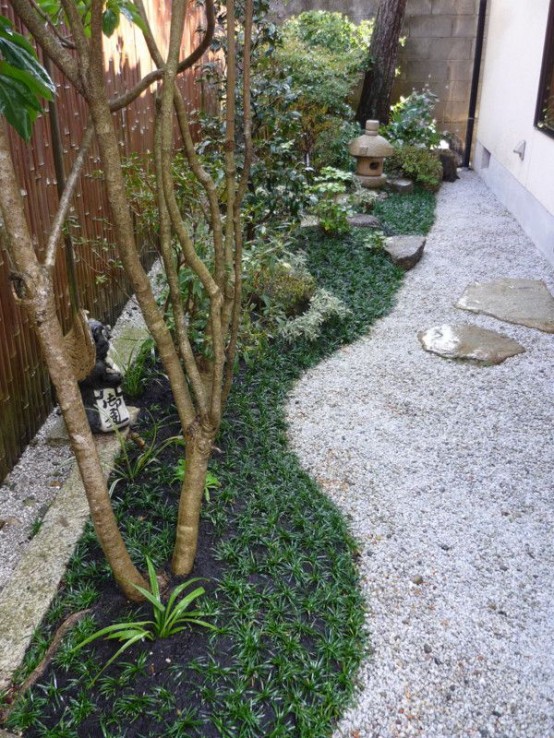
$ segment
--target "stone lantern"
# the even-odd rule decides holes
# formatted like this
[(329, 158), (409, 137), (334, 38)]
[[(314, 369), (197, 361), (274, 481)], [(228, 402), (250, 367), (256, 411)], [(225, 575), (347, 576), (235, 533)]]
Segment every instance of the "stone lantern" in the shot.
[(375, 120), (368, 120), (363, 134), (352, 141), (349, 147), (349, 153), (357, 159), (356, 176), (361, 185), (368, 188), (380, 188), (386, 183), (386, 178), (383, 172), (384, 158), (393, 154), (395, 149), (382, 137), (378, 135), (379, 122)]

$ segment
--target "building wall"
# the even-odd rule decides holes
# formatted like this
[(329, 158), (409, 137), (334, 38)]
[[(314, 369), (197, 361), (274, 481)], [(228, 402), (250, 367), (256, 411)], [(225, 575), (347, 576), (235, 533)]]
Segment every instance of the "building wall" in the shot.
[[(485, 50), (476, 145), (472, 164), (502, 202), (514, 213), (527, 233), (554, 265), (554, 139), (534, 127), (534, 121), (550, 0), (535, 0), (531, 3), (522, 3), (517, 0), (490, 0), (489, 25)], [(525, 142), (525, 152), (523, 160), (513, 149)]]
[[(406, 12), (403, 30), (405, 45), (400, 49), (399, 64), (401, 73), (395, 84), (393, 94), (395, 101), (401, 95), (407, 95), (414, 89), (420, 89), (427, 84), (439, 98), (436, 113), (439, 130), (447, 130), (455, 134), (463, 141), (465, 137), (477, 22), (478, 0), (407, 0)], [(355, 22), (374, 17), (379, 0), (290, 0), (286, 3), (276, 0), (272, 6), (275, 17), (280, 20), (306, 10), (327, 10), (345, 13)]]

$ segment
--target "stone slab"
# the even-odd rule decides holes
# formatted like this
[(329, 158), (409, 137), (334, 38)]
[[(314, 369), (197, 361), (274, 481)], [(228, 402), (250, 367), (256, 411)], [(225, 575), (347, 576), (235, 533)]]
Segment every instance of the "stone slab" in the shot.
[(472, 312), (489, 315), (505, 322), (522, 325), (540, 330), (547, 333), (554, 333), (554, 298), (548, 290), (543, 280), (517, 279), (505, 278), (486, 283), (475, 283), (468, 286), (457, 303), (456, 307)]
[(109, 356), (122, 371), (124, 373), (131, 363), (145, 340), (149, 338), (150, 334), (145, 325), (126, 325), (124, 329), (116, 336), (111, 339), (110, 346)]
[(365, 214), (358, 214), (348, 217), (348, 222), (351, 227), (366, 228), (380, 228), (381, 224), (380, 220), (376, 216)]
[(467, 360), (477, 364), (487, 366), (500, 364), (508, 358), (525, 352), (525, 348), (516, 341), (497, 332), (466, 324), (456, 325), (444, 324), (418, 333), (418, 339), (425, 350), (439, 355), (445, 358)]
[[(45, 514), (39, 532), (25, 545), (24, 552), (0, 592), (0, 690), (9, 686), (14, 671), (18, 668), (31, 641), (33, 633), (46, 613), (57, 590), (75, 546), (89, 517), (88, 503), (78, 470), (75, 465)], [(112, 341), (115, 362), (124, 367), (129, 364), (133, 354), (149, 334), (143, 327), (130, 323), (121, 328), (119, 336)], [(126, 435), (125, 429), (120, 435), (108, 434), (95, 437), (102, 465), (108, 477), (120, 450), (120, 437)], [(54, 445), (63, 446), (66, 435), (63, 421), (60, 417), (60, 424), (55, 423)], [(137, 415), (129, 408), (132, 421)]]
[(413, 182), (406, 178), (387, 178), (387, 187), (393, 191), (402, 194), (408, 194), (413, 192), (414, 186)]
[(426, 238), (419, 236), (404, 236), (392, 236), (385, 239), (384, 248), (394, 264), (407, 271), (413, 268), (419, 262), (422, 257), (426, 241)]
[[(13, 575), (0, 593), (0, 691), (10, 685), (12, 674), (21, 662), (35, 630), (46, 613), (62, 579), (68, 561), (89, 517), (89, 509), (79, 470), (75, 467), (47, 512), (39, 531), (30, 542)], [(102, 465), (108, 475), (120, 451), (120, 437), (112, 434), (95, 438)]]

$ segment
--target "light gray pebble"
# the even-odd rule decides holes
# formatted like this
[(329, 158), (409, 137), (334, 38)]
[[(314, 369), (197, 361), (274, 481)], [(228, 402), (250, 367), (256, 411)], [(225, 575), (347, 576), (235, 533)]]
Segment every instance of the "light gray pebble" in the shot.
[[(372, 655), (358, 673), (362, 689), (336, 729), (334, 738), (417, 738), (551, 738), (554, 734), (554, 609), (554, 508), (552, 501), (554, 431), (553, 336), (484, 316), (463, 314), (453, 306), (468, 284), (508, 276), (543, 280), (554, 294), (554, 274), (515, 222), (473, 172), (462, 172), (459, 182), (443, 185), (439, 193), (436, 223), (428, 237), (424, 260), (407, 274), (394, 311), (373, 326), (369, 335), (308, 372), (294, 389), (288, 407), (291, 442), (305, 468), (321, 481), (324, 489), (345, 514), (351, 514), (350, 528), (361, 543), (360, 573), (367, 604), (367, 627), (371, 635)], [(525, 346), (527, 352), (496, 367), (477, 368), (447, 361), (418, 349), (417, 332), (430, 325), (464, 321), (507, 334)], [(349, 461), (337, 465), (336, 451)], [(347, 495), (343, 492), (346, 475), (350, 483)]]

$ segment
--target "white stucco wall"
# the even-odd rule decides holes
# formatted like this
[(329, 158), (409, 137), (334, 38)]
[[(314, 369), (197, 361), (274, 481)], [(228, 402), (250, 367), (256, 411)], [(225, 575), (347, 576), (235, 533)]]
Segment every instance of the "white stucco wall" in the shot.
[[(482, 80), (481, 96), (474, 161), (474, 166), (500, 199), (519, 219), (523, 227), (541, 250), (554, 263), (554, 139), (534, 127), (534, 121), (550, 0), (534, 0), (528, 3), (517, 0), (489, 0), (490, 12)], [(513, 149), (525, 141), (525, 155), (523, 161)]]

